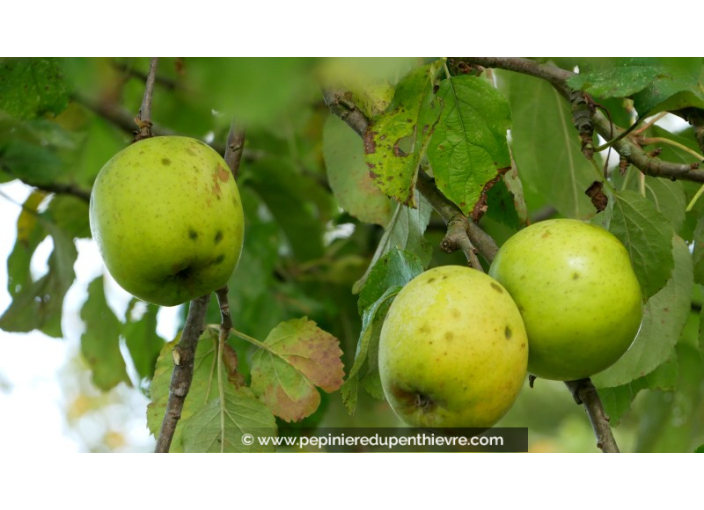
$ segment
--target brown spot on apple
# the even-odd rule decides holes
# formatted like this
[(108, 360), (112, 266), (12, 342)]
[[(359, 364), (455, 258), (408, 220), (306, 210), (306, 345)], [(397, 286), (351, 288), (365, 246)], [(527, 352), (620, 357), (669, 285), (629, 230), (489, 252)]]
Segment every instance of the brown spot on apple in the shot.
[(218, 178), (223, 182), (227, 182), (231, 175), (231, 172), (227, 169), (222, 166), (223, 165), (218, 165), (217, 174)]

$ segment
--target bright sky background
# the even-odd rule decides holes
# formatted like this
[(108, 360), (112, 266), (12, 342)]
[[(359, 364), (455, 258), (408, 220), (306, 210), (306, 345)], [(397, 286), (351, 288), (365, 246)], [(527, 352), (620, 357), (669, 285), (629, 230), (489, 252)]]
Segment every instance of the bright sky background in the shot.
[[(89, 372), (76, 369), (75, 359), (80, 350), (80, 337), (84, 329), (80, 316), (81, 307), (87, 297), (87, 285), (104, 271), (103, 265), (95, 243), (91, 240), (78, 240), (77, 245), (79, 256), (75, 264), (76, 280), (66, 295), (63, 310), (62, 326), (65, 336), (64, 340), (51, 338), (39, 332), (16, 334), (0, 331), (0, 450), (3, 454), (36, 452), (49, 453), (86, 451), (90, 445), (99, 444), (108, 431), (116, 431), (124, 435), (125, 445), (120, 451), (150, 451), (154, 442), (146, 427), (146, 406), (148, 402), (138, 389), (138, 382), (134, 370), (129, 371), (136, 388), (129, 388), (122, 383), (110, 396), (110, 404), (94, 416), (87, 415), (72, 429), (66, 420), (66, 410), (79, 395), (99, 396), (100, 392), (89, 383)], [(31, 192), (31, 188), (18, 181), (0, 185), (0, 300), (0, 315), (8, 307), (11, 301), (7, 288), (7, 271), (6, 260), (14, 245), (16, 234), (16, 223), (22, 204)], [(108, 279), (106, 295), (109, 304), (119, 318), (123, 317), (131, 296), (121, 289), (112, 279)], [(47, 260), (52, 248), (52, 241), (45, 241), (39, 247), (32, 260), (31, 269), (35, 280), (48, 271)], [(159, 313), (158, 332), (163, 338), (173, 338), (175, 334), (175, 319), (179, 307), (161, 309)]]

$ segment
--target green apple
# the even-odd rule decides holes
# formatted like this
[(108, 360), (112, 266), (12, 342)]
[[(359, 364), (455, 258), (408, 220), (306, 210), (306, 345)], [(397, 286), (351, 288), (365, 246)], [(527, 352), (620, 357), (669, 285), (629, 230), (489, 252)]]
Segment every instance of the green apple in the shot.
[(631, 345), (639, 330), (643, 313), (641, 290), (626, 250), (617, 238), (603, 228), (572, 219), (555, 219), (534, 224), (522, 230), (508, 240), (500, 249), (488, 273), (505, 286), (516, 302), (524, 319), (530, 345), (529, 372), (541, 378), (566, 381), (586, 378), (607, 368), (619, 359)]
[(237, 186), (227, 164), (220, 155), (203, 142), (187, 137), (165, 136), (146, 139), (129, 146), (112, 157), (102, 168), (93, 187), (90, 204), (90, 222), (92, 234), (97, 243), (107, 269), (120, 286), (140, 299), (163, 306), (178, 305), (224, 286), (237, 265), (242, 249), (244, 224), (243, 211)]
[(396, 414), (409, 425), (423, 427), (457, 427), (488, 428), (498, 421), (513, 404), (525, 380), (528, 355), (528, 343), (521, 315), (507, 291), (492, 278), (476, 270), (460, 266), (442, 266), (427, 271), (415, 278), (402, 289), (392, 304), (382, 327), (379, 348), (379, 370), (384, 393)]

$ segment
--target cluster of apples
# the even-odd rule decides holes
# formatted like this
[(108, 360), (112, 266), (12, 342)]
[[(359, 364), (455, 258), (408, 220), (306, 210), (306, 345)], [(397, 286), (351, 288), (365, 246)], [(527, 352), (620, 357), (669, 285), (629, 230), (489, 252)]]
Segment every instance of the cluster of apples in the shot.
[(534, 224), (518, 232), (501, 247), (490, 268), (489, 275), (463, 266), (442, 266), (424, 272), (404, 287), (390, 308), (381, 332), (379, 359), (379, 368), (385, 395), (398, 416), (412, 426), (487, 428), (495, 424), (513, 405), (528, 372), (540, 378), (568, 381), (586, 378), (609, 367), (625, 353), (637, 335), (644, 314), (641, 291), (627, 252), (619, 240), (606, 230), (588, 223), (569, 219), (555, 219)]
[[(379, 368), (385, 396), (399, 417), (413, 426), (488, 428), (497, 422), (513, 404), (524, 382), (527, 371), (539, 377), (557, 380), (575, 380), (588, 377), (610, 366), (628, 349), (639, 331), (643, 311), (641, 291), (624, 246), (608, 231), (581, 221), (558, 219), (532, 224), (508, 240), (497, 253), (488, 275), (467, 267), (442, 266), (424, 272), (405, 286), (393, 302), (382, 328), (379, 349)], [(237, 185), (224, 159), (206, 144), (188, 137), (165, 136), (145, 139), (122, 150), (103, 166), (94, 184), (90, 207), (90, 227), (110, 274), (126, 290), (143, 300), (163, 306), (175, 306), (225, 286), (236, 266), (242, 250), (244, 217)]]

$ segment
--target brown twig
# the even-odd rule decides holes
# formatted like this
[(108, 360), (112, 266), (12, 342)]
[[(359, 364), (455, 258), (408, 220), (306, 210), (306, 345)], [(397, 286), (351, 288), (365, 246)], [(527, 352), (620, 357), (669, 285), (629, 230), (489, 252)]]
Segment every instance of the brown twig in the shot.
[[(81, 94), (77, 93), (72, 95), (72, 100), (87, 108), (110, 122), (129, 134), (135, 134), (135, 121), (133, 116), (125, 109), (115, 103), (95, 100)], [(174, 131), (157, 125), (152, 122), (152, 133), (156, 136), (173, 136), (179, 134)]]
[[(111, 65), (118, 70), (138, 79), (143, 81), (147, 81), (148, 74), (143, 72), (142, 71), (131, 66), (129, 66), (124, 63), (113, 60), (111, 61)], [(176, 81), (170, 78), (156, 74), (155, 79), (155, 83), (169, 90), (174, 90), (180, 88), (180, 84)]]
[(614, 438), (609, 422), (609, 418), (604, 411), (602, 404), (596, 389), (590, 378), (573, 381), (564, 382), (571, 392), (577, 404), (583, 404), (588, 415), (597, 441), (597, 447), (601, 449), (604, 453), (619, 453), (619, 449)]
[(363, 138), (369, 125), (369, 121), (364, 113), (342, 92), (329, 89), (322, 89), (324, 100), (330, 111), (344, 121), (358, 134)]
[[(95, 100), (83, 95), (77, 93), (72, 96), (72, 100), (80, 104), (131, 135), (135, 135), (135, 126), (133, 116), (125, 109), (114, 103)], [(159, 125), (152, 122), (152, 132), (154, 136), (190, 136)], [(257, 161), (266, 155), (265, 151), (246, 149), (242, 153), (242, 159), (249, 162)], [(209, 145), (220, 154), (224, 154), (226, 150), (226, 144), (213, 141)]]
[(477, 249), (487, 262), (491, 262), (498, 251), (498, 247), (493, 239), (487, 234), (474, 222), (462, 213), (458, 206), (445, 197), (439, 190), (435, 184), (434, 180), (429, 176), (423, 170), (419, 170), (416, 186), (419, 192), (426, 198), (433, 208), (448, 225), (448, 235), (451, 227), (454, 233), (461, 234), (462, 230), (466, 232), (470, 245)]
[(236, 181), (237, 180), (239, 172), (240, 163), (244, 149), (245, 137), (245, 130), (237, 126), (234, 119), (231, 124), (227, 140), (224, 158), (228, 165)]
[(90, 197), (91, 191), (82, 188), (76, 184), (56, 183), (40, 183), (32, 182), (21, 177), (22, 182), (37, 189), (51, 193), (73, 196), (88, 203), (90, 202)]
[(168, 453), (178, 423), (180, 419), (184, 403), (190, 388), (193, 376), (195, 356), (198, 341), (204, 329), (205, 316), (210, 299), (210, 293), (191, 301), (187, 318), (179, 343), (173, 349), (174, 368), (171, 379), (169, 396), (167, 406), (154, 453)]
[(153, 93), (156, 74), (156, 69), (158, 62), (158, 57), (151, 57), (149, 71), (146, 80), (145, 89), (141, 106), (139, 113), (135, 121), (139, 128), (139, 132), (135, 138), (135, 142), (153, 136), (152, 130), (151, 111)]

